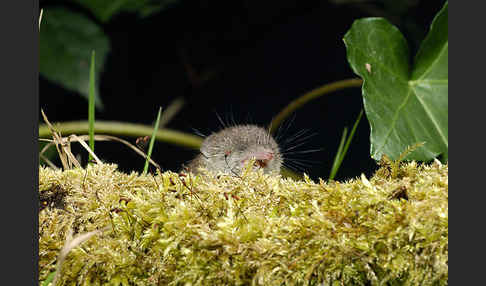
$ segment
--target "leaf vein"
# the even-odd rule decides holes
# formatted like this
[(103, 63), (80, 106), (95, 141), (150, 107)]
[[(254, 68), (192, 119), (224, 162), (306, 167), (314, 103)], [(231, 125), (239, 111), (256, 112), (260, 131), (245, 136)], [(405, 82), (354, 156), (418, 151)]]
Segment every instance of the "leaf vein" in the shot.
[(425, 103), (421, 98), (421, 97), (417, 95), (417, 92), (415, 92), (415, 96), (417, 99), (421, 104), (424, 109), (425, 112), (435, 127), (441, 138), (444, 142), (445, 145), (448, 149), (448, 141), (442, 131), (439, 125), (435, 119), (432, 115), (428, 107)]
[(439, 54), (430, 65), (427, 69), (417, 80), (418, 81), (423, 79), (430, 73), (432, 69), (437, 63), (446, 49), (446, 46), (448, 49), (448, 40), (444, 45), (439, 53)]
[(386, 144), (392, 132), (393, 131), (398, 118), (399, 114), (404, 107), (407, 103), (409, 99), (411, 94), (411, 91), (410, 88), (406, 96), (403, 101), (398, 108), (392, 119), (390, 127), (384, 139), (382, 144), (376, 150), (376, 152), (378, 152), (383, 149), (383, 148)]

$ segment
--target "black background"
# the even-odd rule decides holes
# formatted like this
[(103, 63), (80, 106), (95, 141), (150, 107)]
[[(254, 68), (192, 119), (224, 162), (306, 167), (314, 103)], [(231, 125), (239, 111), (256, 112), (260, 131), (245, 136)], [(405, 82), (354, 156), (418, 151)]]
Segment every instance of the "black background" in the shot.
[[(141, 18), (135, 14), (121, 13), (102, 26), (111, 43), (111, 50), (100, 79), (100, 92), (105, 109), (96, 113), (96, 120), (113, 120), (149, 124), (153, 123), (159, 106), (166, 107), (177, 97), (183, 96), (187, 104), (166, 127), (194, 134), (193, 127), (206, 134), (221, 128), (215, 112), (223, 118), (234, 117), (237, 122), (265, 125), (293, 99), (321, 85), (339, 80), (356, 77), (347, 63), (345, 47), (342, 38), (355, 19), (381, 15), (397, 25), (409, 42), (411, 53), (415, 54), (434, 17), (446, 1), (416, 1), (407, 9), (401, 10), (392, 5), (383, 5), (382, 1), (367, 1), (363, 4), (334, 5), (336, 1), (199, 1), (183, 0), (152, 16)], [(303, 170), (313, 178), (327, 178), (344, 128), (352, 126), (362, 107), (361, 91), (356, 87), (319, 98), (298, 110), (294, 120), (284, 135), (288, 137), (305, 128), (317, 133), (300, 150), (323, 148), (318, 152), (296, 157), (314, 161)], [(40, 106), (54, 122), (87, 119), (88, 102), (76, 93), (68, 91), (40, 76), (39, 89)], [(376, 163), (369, 156), (369, 126), (367, 120), (363, 117), (336, 179), (347, 179), (364, 173), (370, 176), (376, 168)], [(144, 159), (123, 146), (113, 142), (96, 142), (96, 154), (106, 161), (117, 163), (122, 171), (143, 170)], [(181, 164), (191, 159), (197, 151), (157, 141), (152, 158), (165, 169), (178, 170)], [(203, 74), (208, 71), (218, 71), (210, 80), (199, 83), (189, 78), (185, 64), (189, 64), (196, 74)], [(58, 1), (40, 1), (41, 9), (66, 4)], [(69, 8), (94, 18), (89, 12), (71, 4)]]

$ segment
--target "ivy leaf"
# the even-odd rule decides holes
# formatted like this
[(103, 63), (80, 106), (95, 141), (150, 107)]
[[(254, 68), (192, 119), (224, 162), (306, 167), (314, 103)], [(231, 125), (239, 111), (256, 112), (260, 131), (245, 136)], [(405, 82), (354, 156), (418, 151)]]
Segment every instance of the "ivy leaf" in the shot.
[[(88, 100), (90, 59), (92, 50), (96, 50), (96, 78), (99, 79), (106, 56), (110, 49), (109, 41), (107, 37), (99, 26), (83, 15), (61, 8), (52, 8), (45, 11), (44, 12), (39, 42), (40, 53), (39, 66), (40, 74), (49, 80), (61, 85), (67, 89), (78, 92)], [(95, 93), (95, 103), (98, 108), (102, 108), (102, 103), (99, 95), (97, 83)]]
[(362, 89), (365, 111), (371, 127), (371, 157), (378, 161), (384, 154), (393, 159), (397, 159), (407, 147), (420, 142), (425, 142), (424, 146), (413, 151), (405, 159), (413, 160), (428, 161), (440, 155), (446, 161), (448, 156), (448, 6), (447, 2), (434, 19), (429, 32), (422, 43), (411, 67), (408, 45), (405, 39), (398, 29), (383, 18), (366, 18), (355, 21), (344, 37), (348, 60), (354, 72), (363, 78), (364, 83)]
[(98, 19), (102, 22), (107, 22), (115, 15), (121, 12), (137, 12), (141, 17), (147, 16), (167, 8), (172, 4), (181, 0), (161, 0), (157, 1), (151, 0), (112, 0), (108, 1), (92, 0), (71, 0), (83, 6), (92, 12), (95, 16)]

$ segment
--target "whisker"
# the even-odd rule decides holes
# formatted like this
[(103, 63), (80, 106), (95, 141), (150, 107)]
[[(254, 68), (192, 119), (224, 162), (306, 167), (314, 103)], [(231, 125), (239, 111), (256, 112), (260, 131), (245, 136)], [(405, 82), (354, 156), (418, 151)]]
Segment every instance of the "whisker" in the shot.
[(234, 175), (240, 178), (241, 178), (234, 170), (234, 169), (236, 166), (232, 168), (229, 164), (227, 160), (227, 157), (229, 156), (225, 155), (224, 158), (225, 158), (225, 162), (227, 166)]
[[(284, 152), (288, 151), (293, 150), (307, 143), (309, 141), (307, 140), (300, 142), (295, 142), (294, 145), (282, 146), (283, 147), (282, 150)], [(312, 134), (312, 136), (307, 136), (309, 137), (305, 139), (307, 139), (313, 136)]]
[(299, 164), (303, 166), (310, 167), (316, 166), (321, 164), (323, 162), (320, 160), (312, 160), (297, 158), (293, 158), (285, 157), (284, 160), (284, 162), (288, 162), (293, 163), (299, 165)]
[(250, 113), (251, 112), (247, 112), (246, 117), (245, 115), (245, 120), (247, 124), (255, 125), (253, 124), (255, 124), (253, 119)]
[(223, 129), (227, 128), (227, 124), (225, 124), (225, 123), (217, 112), (218, 111), (214, 111), (217, 117), (217, 118), (221, 124), (222, 125), (222, 129)]
[(277, 134), (273, 135), (272, 135), (270, 131), (272, 130), (273, 122), (272, 120), (268, 126), (267, 126), (266, 130), (268, 134), (268, 137), (272, 137), (274, 138), (276, 142), (278, 142), (277, 139)]
[(309, 132), (311, 131), (309, 129), (305, 129), (300, 131), (290, 138), (289, 138), (283, 142), (283, 144), (284, 146), (296, 143), (298, 143), (306, 141), (311, 138), (319, 134), (316, 132), (314, 132), (310, 134), (304, 135)]
[(289, 137), (284, 139), (281, 143), (286, 144), (291, 142), (295, 140), (301, 136), (303, 136), (307, 131), (308, 133), (308, 129), (303, 129), (301, 130), (300, 130)]
[[(312, 132), (314, 133), (311, 133), (307, 135), (302, 134), (302, 137), (299, 137), (294, 140), (294, 143), (299, 143), (303, 141), (306, 141), (311, 138), (319, 134), (316, 132)], [(309, 131), (309, 132), (311, 131), (307, 130), (305, 131)]]
[(232, 119), (233, 118), (232, 105), (230, 105), (230, 111), (225, 112), (225, 117), (224, 115), (225, 121), (227, 126), (230, 127), (236, 126), (236, 125)]
[(293, 171), (298, 172), (304, 172), (305, 170), (301, 167), (289, 162), (284, 162), (283, 165), (287, 168)]
[(311, 165), (306, 163), (301, 162), (293, 160), (288, 160), (288, 162), (294, 165), (298, 166), (307, 167), (311, 167)]
[(280, 153), (286, 155), (291, 154), (305, 154), (314, 152), (318, 152), (324, 150), (324, 148), (318, 148), (316, 149), (312, 149), (299, 151), (285, 152)]
[(306, 169), (307, 171), (310, 167), (311, 166), (303, 165), (294, 164), (294, 168), (301, 172), (306, 172)]
[(295, 149), (307, 143), (308, 142), (301, 142), (301, 143), (288, 147), (282, 150), (282, 153), (286, 153), (287, 152)]
[(308, 140), (307, 139), (313, 136), (308, 136), (308, 138), (303, 139), (305, 140), (299, 140), (299, 142), (294, 142), (291, 144), (282, 144), (281, 147), (281, 151), (284, 153), (298, 148), (302, 146), (303, 145), (307, 144), (310, 141)]
[(285, 158), (289, 161), (303, 162), (313, 164), (317, 164), (321, 162), (322, 161), (316, 160), (312, 160), (297, 158)]
[(197, 135), (204, 138), (208, 136), (202, 133), (202, 132), (195, 128), (192, 128), (193, 132)]
[(236, 126), (237, 125), (236, 121), (234, 117), (234, 113), (232, 105), (230, 107), (230, 119), (233, 126)]
[(276, 134), (275, 140), (278, 142), (279, 142), (282, 136), (287, 132), (294, 121), (295, 121), (296, 115), (294, 112), (290, 118), (290, 119), (284, 121), (278, 128)]

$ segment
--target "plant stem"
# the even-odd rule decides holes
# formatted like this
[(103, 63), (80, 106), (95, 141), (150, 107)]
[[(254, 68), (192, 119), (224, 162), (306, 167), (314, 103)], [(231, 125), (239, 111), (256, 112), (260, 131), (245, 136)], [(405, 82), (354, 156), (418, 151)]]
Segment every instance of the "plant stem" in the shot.
[[(94, 127), (97, 134), (103, 134), (120, 136), (139, 137), (153, 134), (153, 126), (131, 123), (112, 121), (103, 121), (97, 120)], [(203, 139), (201, 137), (169, 129), (161, 129), (157, 131), (155, 138), (160, 141), (187, 147), (198, 150)], [(71, 121), (69, 122), (65, 122), (53, 124), (55, 129), (63, 134), (75, 134), (79, 135), (88, 133), (88, 121)], [(46, 124), (39, 124), (39, 138), (47, 138), (51, 136), (51, 134)]]
[(362, 80), (358, 78), (353, 79), (349, 79), (338, 81), (328, 84), (324, 85), (309, 92), (301, 96), (289, 104), (271, 121), (269, 130), (271, 134), (274, 134), (280, 124), (291, 114), (296, 110), (310, 101), (314, 99), (329, 93), (346, 88), (355, 87), (360, 87), (362, 84)]

